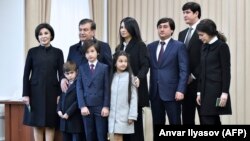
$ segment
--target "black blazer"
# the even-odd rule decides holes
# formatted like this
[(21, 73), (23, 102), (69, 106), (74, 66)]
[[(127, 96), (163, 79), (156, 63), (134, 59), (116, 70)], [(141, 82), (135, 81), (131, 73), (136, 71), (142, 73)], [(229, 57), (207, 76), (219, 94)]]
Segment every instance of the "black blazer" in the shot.
[[(189, 67), (190, 73), (192, 73), (198, 80), (199, 76), (199, 72), (200, 58), (200, 53), (202, 46), (203, 43), (202, 42), (199, 38), (196, 30), (195, 30), (190, 40), (188, 47), (187, 46), (189, 57)], [(179, 33), (178, 40), (182, 42), (184, 42), (186, 35), (188, 31), (188, 28), (184, 30)]]
[(70, 116), (69, 117), (67, 120), (60, 118), (60, 130), (64, 132), (71, 133), (79, 133), (83, 131), (83, 125), (81, 113), (79, 108), (78, 107), (76, 89), (76, 81), (72, 84), (71, 84), (66, 93), (62, 93), (58, 104), (57, 111), (62, 111), (63, 114), (66, 113)]
[[(78, 66), (83, 63), (83, 64), (88, 62), (86, 58), (84, 52), (83, 54), (83, 49), (81, 45), (81, 41), (76, 44), (71, 46), (69, 50), (68, 56), (67, 60), (70, 61), (68, 60), (74, 61), (77, 65)], [(96, 39), (93, 40), (96, 42), (98, 42), (98, 45), (100, 49), (100, 53), (98, 57), (98, 61), (99, 61), (109, 66), (109, 70), (111, 70), (112, 62), (112, 57), (111, 50), (109, 44), (106, 43), (98, 40)]]
[(230, 114), (232, 113), (231, 108), (231, 106), (230, 95), (229, 95), (226, 107), (222, 108), (216, 107), (216, 98), (219, 98), (223, 92), (230, 94), (229, 93), (230, 81), (231, 77), (230, 70), (231, 66), (230, 61), (230, 53), (228, 45), (220, 40), (217, 40), (217, 41), (211, 44), (206, 44), (202, 47), (201, 58), (201, 67), (200, 78), (198, 84), (198, 88), (201, 93), (201, 100), (200, 115), (211, 115)]
[[(147, 80), (147, 75), (149, 68), (149, 54), (146, 46), (145, 43), (136, 41), (137, 40), (131, 39), (126, 48), (125, 51), (126, 52), (129, 54), (130, 58), (130, 62), (133, 73), (136, 76), (140, 79), (140, 85), (138, 89), (138, 106), (144, 107), (145, 106), (149, 106), (149, 96)], [(124, 46), (124, 45), (119, 46), (116, 51), (123, 50)]]

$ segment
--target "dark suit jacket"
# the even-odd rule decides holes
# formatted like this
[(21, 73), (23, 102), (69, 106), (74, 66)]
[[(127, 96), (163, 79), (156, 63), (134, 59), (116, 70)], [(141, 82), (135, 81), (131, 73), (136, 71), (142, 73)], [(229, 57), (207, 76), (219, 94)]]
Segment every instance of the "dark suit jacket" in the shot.
[(79, 108), (81, 108), (87, 106), (98, 106), (109, 107), (110, 105), (110, 83), (109, 79), (108, 66), (99, 62), (97, 62), (95, 69), (94, 74), (91, 74), (89, 64), (87, 63), (80, 65), (79, 69), (79, 73), (77, 81), (77, 95)]
[(188, 58), (187, 51), (185, 45), (181, 42), (171, 39), (170, 40), (163, 54), (160, 64), (158, 64), (157, 59), (156, 52), (159, 41), (156, 41), (149, 44), (148, 47), (150, 55), (150, 99), (153, 100), (157, 93), (157, 86), (160, 98), (164, 101), (175, 101), (175, 93), (178, 91), (184, 93), (185, 93), (188, 77), (189, 73), (188, 68)]
[(78, 133), (83, 132), (83, 125), (81, 113), (78, 107), (76, 89), (76, 82), (75, 80), (73, 84), (71, 84), (66, 93), (62, 93), (57, 107), (57, 111), (62, 111), (63, 114), (67, 113), (69, 117), (67, 120), (60, 118), (60, 130), (64, 132), (71, 133)]
[(202, 47), (201, 60), (201, 74), (198, 85), (199, 86), (199, 90), (201, 93), (201, 100), (200, 115), (211, 115), (228, 114), (232, 114), (231, 107), (230, 95), (225, 108), (219, 108), (215, 106), (216, 104), (216, 98), (218, 98), (221, 96), (222, 92), (228, 93), (229, 95), (229, 89), (231, 76), (230, 69), (231, 66), (230, 61), (230, 53), (228, 45), (220, 40), (217, 40), (217, 41), (211, 44), (206, 44)]
[[(81, 47), (81, 40), (80, 42), (76, 44), (71, 46), (69, 50), (68, 56), (67, 60), (70, 61), (68, 60), (74, 61), (77, 65), (78, 66), (83, 63), (87, 63), (88, 62), (86, 58), (84, 52), (83, 54), (83, 49)], [(112, 66), (112, 56), (110, 47), (107, 43), (94, 39), (98, 44), (100, 49), (100, 53), (98, 57), (98, 61), (105, 64), (109, 66), (109, 70), (111, 70)]]
[(48, 127), (56, 127), (58, 121), (58, 117), (56, 112), (57, 104), (57, 97), (62, 93), (60, 87), (58, 77), (63, 77), (63, 73), (62, 68), (64, 61), (62, 50), (51, 46), (47, 48), (43, 46), (40, 46), (29, 49), (25, 65), (23, 80), (23, 96), (30, 96), (30, 103), (31, 111), (30, 113), (26, 107), (25, 109), (24, 120), (24, 124), (33, 126)]
[[(199, 38), (199, 37), (196, 30), (195, 30), (189, 42), (189, 44), (187, 48), (188, 49), (189, 61), (189, 65), (190, 73), (192, 73), (198, 80), (199, 76), (199, 72), (200, 58), (200, 54), (202, 53), (200, 53), (202, 46), (203, 43), (202, 42)], [(186, 35), (188, 31), (188, 28), (184, 30), (179, 33), (178, 40), (182, 42), (184, 42)]]
[[(147, 106), (149, 106), (149, 96), (147, 80), (147, 75), (149, 68), (149, 56), (147, 48), (144, 42), (137, 42), (136, 40), (132, 39), (128, 44), (125, 50), (129, 55), (130, 57), (130, 62), (133, 73), (136, 76), (140, 79), (140, 85), (138, 89), (138, 105), (142, 107)], [(121, 47), (116, 50), (123, 50), (124, 46), (122, 45)]]

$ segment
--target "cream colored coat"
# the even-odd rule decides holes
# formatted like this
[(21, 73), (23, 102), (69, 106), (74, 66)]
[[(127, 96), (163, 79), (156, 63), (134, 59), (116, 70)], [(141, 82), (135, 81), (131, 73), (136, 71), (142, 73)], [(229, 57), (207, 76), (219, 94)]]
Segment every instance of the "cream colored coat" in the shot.
[(138, 114), (137, 110), (138, 104), (138, 97), (136, 88), (133, 84), (132, 86), (132, 90), (130, 106), (128, 103), (128, 80), (129, 74), (128, 72), (124, 72), (122, 73), (115, 73), (113, 79), (111, 86), (111, 101), (110, 105), (109, 126), (109, 133), (113, 133), (128, 134), (134, 133), (134, 124), (129, 125), (128, 123), (128, 119), (130, 119), (137, 120), (137, 116)]

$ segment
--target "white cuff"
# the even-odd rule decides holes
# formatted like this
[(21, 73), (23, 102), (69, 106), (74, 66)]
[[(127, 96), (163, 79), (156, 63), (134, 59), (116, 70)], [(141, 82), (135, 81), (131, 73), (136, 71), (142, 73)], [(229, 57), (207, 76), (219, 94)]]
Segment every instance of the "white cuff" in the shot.
[(191, 72), (191, 76), (195, 81), (196, 78)]
[(200, 96), (201, 94), (201, 92), (197, 92), (197, 96)]

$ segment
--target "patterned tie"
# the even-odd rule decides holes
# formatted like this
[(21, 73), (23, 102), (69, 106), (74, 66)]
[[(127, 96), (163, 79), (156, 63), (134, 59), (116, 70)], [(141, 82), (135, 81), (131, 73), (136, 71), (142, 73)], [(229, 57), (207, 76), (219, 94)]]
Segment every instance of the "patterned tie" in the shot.
[(90, 69), (92, 75), (94, 72), (94, 64), (90, 64)]
[(161, 46), (161, 47), (158, 57), (158, 63), (160, 63), (162, 56), (164, 52), (164, 48), (165, 42), (160, 42)]
[(189, 42), (191, 38), (191, 33), (193, 28), (191, 27), (190, 27), (187, 33), (186, 39), (185, 42), (186, 47), (188, 48)]

